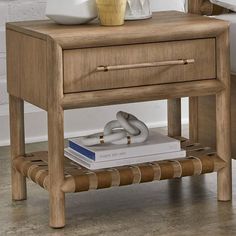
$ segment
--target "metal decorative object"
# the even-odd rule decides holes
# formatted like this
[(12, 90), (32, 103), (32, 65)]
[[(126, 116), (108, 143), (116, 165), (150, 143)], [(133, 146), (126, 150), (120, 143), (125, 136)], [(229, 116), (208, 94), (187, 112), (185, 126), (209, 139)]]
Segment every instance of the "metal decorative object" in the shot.
[(147, 19), (152, 17), (152, 12), (150, 7), (150, 3), (149, 0), (127, 0), (127, 4), (126, 11), (125, 20), (132, 20)]

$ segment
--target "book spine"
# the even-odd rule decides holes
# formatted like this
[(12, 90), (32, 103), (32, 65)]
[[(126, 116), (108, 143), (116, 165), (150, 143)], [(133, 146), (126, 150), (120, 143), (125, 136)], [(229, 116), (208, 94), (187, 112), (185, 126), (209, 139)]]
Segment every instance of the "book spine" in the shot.
[(95, 161), (96, 159), (95, 153), (77, 144), (70, 140), (69, 139), (69, 144), (68, 146), (75, 151)]
[(134, 165), (143, 163), (147, 163), (164, 160), (168, 160), (176, 158), (182, 158), (186, 157), (186, 152), (187, 151), (183, 150), (182, 151), (170, 153), (160, 154), (155, 157), (155, 155), (138, 157), (134, 158), (121, 159), (109, 161), (99, 162), (90, 163), (89, 168), (93, 170), (107, 168), (117, 167), (121, 166)]
[(77, 144), (72, 141), (69, 141), (69, 147), (80, 154), (84, 155), (88, 158), (97, 162), (113, 160), (131, 158), (139, 156), (143, 156), (159, 154), (165, 153), (176, 152), (180, 151), (181, 149), (180, 141), (175, 140), (177, 141), (170, 143), (155, 144), (147, 146), (141, 146), (122, 148), (124, 149), (118, 149), (106, 151), (93, 152)]
[(125, 149), (104, 151), (102, 152), (96, 153), (96, 161), (100, 161), (115, 160), (120, 159), (131, 158), (139, 156), (143, 156), (159, 154), (180, 151), (181, 149), (180, 143), (181, 142), (177, 141), (176, 142), (165, 144), (158, 144), (150, 146), (142, 146), (130, 147)]
[(158, 161), (163, 160), (167, 160), (175, 158), (182, 158), (186, 157), (186, 152), (187, 151), (183, 150), (176, 152), (167, 153), (156, 155), (146, 156), (131, 158), (126, 159), (112, 160), (101, 162), (94, 162), (87, 158), (72, 152), (69, 150), (65, 150), (65, 156), (72, 160), (73, 161), (83, 166), (92, 170), (99, 169), (115, 167), (122, 166), (138, 164), (143, 163)]

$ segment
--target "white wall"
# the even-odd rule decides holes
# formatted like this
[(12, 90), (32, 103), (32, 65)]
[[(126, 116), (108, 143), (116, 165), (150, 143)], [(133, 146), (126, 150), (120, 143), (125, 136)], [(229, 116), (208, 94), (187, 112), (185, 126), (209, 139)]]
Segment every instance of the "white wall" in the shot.
[[(134, 114), (147, 123), (150, 127), (166, 126), (167, 113), (166, 108), (166, 101), (159, 101), (157, 102), (152, 102), (114, 106), (67, 111), (65, 116), (66, 118), (65, 127), (66, 137), (81, 135), (101, 130), (105, 123), (110, 120), (115, 118), (116, 111), (122, 110), (130, 112)], [(37, 19), (41, 19), (45, 18), (44, 14), (45, 8), (45, 0), (0, 0), (0, 146), (9, 144), (9, 132), (8, 99), (6, 88), (6, 60), (5, 37), (5, 22), (9, 21), (13, 21)], [(46, 113), (43, 111), (26, 103), (25, 110), (26, 132), (27, 142), (41, 141), (47, 139), (47, 130)], [(187, 99), (185, 99), (183, 103), (183, 121), (188, 123), (188, 110)], [(155, 4), (157, 0), (152, 0), (152, 6), (157, 9), (159, 6)], [(181, 5), (178, 9), (182, 9)]]

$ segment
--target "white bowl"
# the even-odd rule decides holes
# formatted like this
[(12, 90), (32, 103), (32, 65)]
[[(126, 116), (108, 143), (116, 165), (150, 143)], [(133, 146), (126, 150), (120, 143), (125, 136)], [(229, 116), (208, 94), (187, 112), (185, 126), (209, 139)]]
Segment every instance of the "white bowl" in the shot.
[(96, 18), (97, 17), (97, 13), (96, 0), (48, 0), (46, 10), (46, 16), (48, 17), (57, 23), (62, 24), (70, 25), (75, 24), (81, 24), (86, 23)]

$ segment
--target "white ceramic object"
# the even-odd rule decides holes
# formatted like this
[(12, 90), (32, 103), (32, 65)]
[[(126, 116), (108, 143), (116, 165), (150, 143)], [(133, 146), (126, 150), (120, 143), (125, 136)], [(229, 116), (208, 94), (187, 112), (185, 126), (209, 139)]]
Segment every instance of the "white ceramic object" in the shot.
[(83, 137), (81, 139), (82, 144), (86, 146), (91, 146), (110, 143), (119, 145), (124, 144), (133, 144), (142, 143), (146, 141), (148, 139), (149, 133), (148, 127), (141, 121), (139, 120), (134, 116), (125, 112), (121, 111), (119, 111), (116, 115), (117, 120), (114, 120), (107, 123), (104, 128), (104, 132), (102, 134), (100, 133), (95, 134)]
[(151, 9), (153, 12), (164, 11), (168, 11), (172, 10), (185, 12), (187, 7), (187, 5), (186, 7), (188, 1), (186, 0), (149, 0), (150, 2)]
[(53, 20), (54, 21), (60, 24), (72, 25), (73, 24), (81, 24), (86, 23), (96, 18), (97, 17), (97, 13), (96, 0), (48, 0), (47, 3), (46, 12), (46, 16)]
[(125, 20), (135, 20), (146, 19), (151, 18), (152, 14), (152, 12), (150, 8), (150, 4), (149, 0), (127, 0), (127, 4), (126, 11)]

